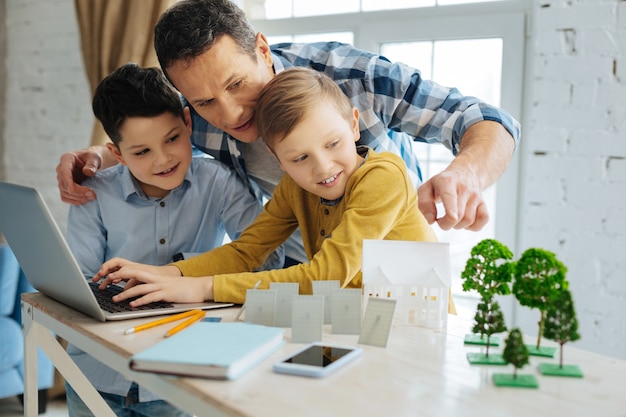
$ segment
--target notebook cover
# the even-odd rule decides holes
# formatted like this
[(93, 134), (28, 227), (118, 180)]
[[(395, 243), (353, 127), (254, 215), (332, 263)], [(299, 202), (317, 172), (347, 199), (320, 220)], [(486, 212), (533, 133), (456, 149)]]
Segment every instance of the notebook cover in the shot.
[(134, 370), (169, 374), (183, 376), (203, 377), (217, 379), (236, 379), (279, 348), (284, 342), (284, 329), (242, 322), (215, 323), (211, 322), (200, 322), (134, 355), (130, 360), (130, 368)]

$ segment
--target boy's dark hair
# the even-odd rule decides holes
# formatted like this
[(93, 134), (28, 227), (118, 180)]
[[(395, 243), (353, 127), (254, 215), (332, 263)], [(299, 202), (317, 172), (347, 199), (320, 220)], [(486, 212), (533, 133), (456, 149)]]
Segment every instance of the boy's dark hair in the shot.
[(241, 49), (246, 54), (256, 61), (256, 34), (246, 17), (243, 11), (230, 0), (183, 0), (176, 3), (163, 13), (155, 27), (154, 34), (154, 47), (161, 67), (167, 76), (167, 69), (177, 61), (189, 61), (204, 53), (210, 48), (224, 35), (230, 36)]
[(117, 69), (101, 81), (95, 91), (92, 106), (95, 117), (101, 122), (105, 131), (117, 147), (122, 140), (119, 130), (122, 124), (130, 117), (151, 117), (160, 115), (168, 111), (184, 120), (183, 108), (180, 97), (158, 68), (142, 68), (133, 63), (128, 63)]

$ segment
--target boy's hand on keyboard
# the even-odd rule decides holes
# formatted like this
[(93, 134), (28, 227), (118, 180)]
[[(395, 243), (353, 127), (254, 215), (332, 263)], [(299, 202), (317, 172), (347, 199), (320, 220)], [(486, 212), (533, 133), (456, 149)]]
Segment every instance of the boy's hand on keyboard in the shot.
[(128, 303), (133, 307), (139, 307), (150, 303), (162, 301), (178, 303), (193, 303), (202, 302), (213, 298), (213, 277), (205, 277), (199, 278), (193, 277), (181, 277), (178, 275), (170, 276), (156, 275), (143, 271), (132, 271), (134, 278), (141, 283), (131, 288), (126, 288), (119, 294), (111, 299), (116, 302), (136, 298)]
[(98, 272), (92, 279), (95, 282), (102, 280), (100, 287), (102, 289), (111, 284), (116, 284), (122, 281), (127, 281), (127, 288), (133, 287), (138, 283), (134, 278), (134, 274), (138, 272), (145, 272), (153, 275), (170, 276), (181, 276), (180, 270), (174, 266), (155, 266), (132, 262), (122, 258), (113, 258), (103, 264)]
[(101, 280), (99, 288), (103, 289), (112, 284), (116, 284), (122, 281), (127, 282), (124, 291), (112, 298), (113, 301), (118, 302), (138, 297), (138, 298), (129, 302), (132, 307), (137, 307), (154, 302), (161, 301), (184, 303), (200, 302), (213, 298), (213, 277), (207, 277), (203, 279), (193, 278), (181, 278), (181, 272), (177, 267), (170, 265), (160, 266), (153, 266), (129, 261), (122, 258), (113, 258), (103, 264), (92, 280), (96, 282)]

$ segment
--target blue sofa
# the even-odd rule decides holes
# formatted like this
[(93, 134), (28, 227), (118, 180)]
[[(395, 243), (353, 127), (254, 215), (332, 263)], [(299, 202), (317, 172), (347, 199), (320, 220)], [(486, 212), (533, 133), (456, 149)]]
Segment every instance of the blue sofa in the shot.
[[(22, 293), (34, 291), (24, 275), (13, 253), (7, 245), (0, 244), (0, 379), (0, 399), (18, 395), (23, 402), (24, 382), (24, 345), (21, 324), (21, 316), (20, 297)], [(39, 413), (45, 412), (47, 399), (47, 389), (52, 387), (54, 376), (54, 367), (45, 354), (39, 349), (38, 359)]]

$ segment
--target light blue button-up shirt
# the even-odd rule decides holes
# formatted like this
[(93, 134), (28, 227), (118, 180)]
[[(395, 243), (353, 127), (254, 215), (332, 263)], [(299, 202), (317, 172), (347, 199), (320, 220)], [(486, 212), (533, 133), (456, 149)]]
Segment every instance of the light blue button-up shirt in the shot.
[[(206, 158), (194, 158), (182, 184), (162, 199), (147, 198), (125, 166), (119, 165), (97, 173), (94, 178), (86, 180), (83, 184), (95, 190), (98, 199), (82, 205), (70, 206), (68, 222), (67, 240), (86, 278), (93, 277), (104, 261), (117, 256), (138, 262), (155, 265), (161, 265), (171, 262), (174, 255), (180, 252), (204, 252), (222, 244), (225, 234), (234, 240), (255, 219), (262, 209), (261, 205), (235, 173), (217, 161)], [(70, 345), (67, 350), (69, 354), (97, 390), (125, 397), (132, 382), (74, 346)], [(152, 401), (160, 398), (140, 387), (139, 401)], [(272, 267), (280, 267), (278, 258)]]

